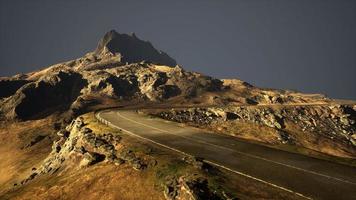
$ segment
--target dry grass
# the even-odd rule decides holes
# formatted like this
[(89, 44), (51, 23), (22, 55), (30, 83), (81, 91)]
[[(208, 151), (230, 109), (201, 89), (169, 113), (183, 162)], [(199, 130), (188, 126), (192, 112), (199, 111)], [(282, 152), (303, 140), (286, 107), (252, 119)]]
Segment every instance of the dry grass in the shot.
[(54, 200), (61, 199), (86, 199), (84, 200), (110, 199), (163, 199), (162, 193), (156, 189), (152, 178), (149, 177), (153, 175), (146, 172), (139, 172), (126, 165), (118, 166), (102, 163), (79, 171), (63, 173), (59, 176), (54, 175), (41, 177), (32, 182), (22, 189), (8, 195), (6, 198), (17, 199), (29, 199), (33, 200), (38, 199)]
[[(25, 122), (11, 123), (1, 122), (0, 129), (0, 194), (12, 187), (13, 184), (24, 178), (24, 174), (29, 173), (32, 168), (38, 166), (41, 161), (45, 158), (50, 151), (52, 142), (51, 137), (53, 130), (51, 126), (52, 122), (51, 117), (46, 119)], [(27, 148), (22, 148), (38, 135), (46, 135), (47, 137), (32, 146)]]
[[(163, 199), (162, 192), (155, 184), (155, 174), (149, 170), (141, 172), (134, 170), (130, 166), (126, 164), (118, 166), (106, 163), (102, 163), (94, 166), (79, 170), (75, 170), (75, 168), (65, 170), (53, 175), (47, 175), (37, 178), (24, 186), (15, 188), (1, 197), (0, 193), (0, 199), (89, 199)], [(38, 163), (45, 158), (49, 151), (36, 158), (27, 157), (12, 153), (7, 157), (1, 157), (9, 163), (13, 163), (7, 168), (6, 172), (12, 172), (16, 174), (22, 174), (16, 180), (28, 176), (33, 163)], [(92, 113), (84, 116), (86, 122), (91, 129), (96, 133), (116, 132), (116, 131), (97, 122)], [(25, 162), (32, 163), (24, 165), (22, 173), (17, 172), (16, 167), (10, 166), (18, 166)], [(5, 177), (9, 183), (15, 182), (14, 176)], [(32, 122), (34, 127), (42, 126), (42, 122)], [(25, 128), (20, 128), (19, 132), (27, 130)], [(127, 141), (122, 141), (126, 146)]]
[(321, 135), (317, 135), (314, 133), (301, 131), (300, 128), (293, 123), (289, 123), (285, 123), (286, 127), (286, 131), (295, 137), (300, 144), (296, 145), (279, 145), (274, 147), (277, 148), (313, 157), (331, 161), (353, 166), (356, 166), (356, 161), (354, 157), (355, 153), (349, 151), (353, 149), (348, 147), (341, 141), (336, 141), (336, 137), (333, 141), (330, 138), (324, 137)]
[(277, 130), (269, 127), (252, 123), (244, 122), (233, 121), (233, 122), (228, 121), (224, 123), (214, 123), (211, 125), (211, 129), (223, 134), (227, 134), (235, 136), (242, 139), (251, 140), (256, 142), (260, 142), (268, 144), (275, 144), (279, 142), (278, 139), (279, 135)]

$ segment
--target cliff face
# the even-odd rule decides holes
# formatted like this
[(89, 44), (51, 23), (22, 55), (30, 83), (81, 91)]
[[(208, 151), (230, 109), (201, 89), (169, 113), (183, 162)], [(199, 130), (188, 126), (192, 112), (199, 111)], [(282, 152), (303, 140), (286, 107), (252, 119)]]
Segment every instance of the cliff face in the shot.
[(81, 89), (86, 85), (86, 81), (82, 79), (81, 75), (79, 73), (58, 71), (60, 72), (52, 74), (43, 77), (37, 81), (28, 83), (18, 89), (16, 93), (5, 100), (1, 109), (6, 113), (9, 118), (27, 119), (51, 108), (54, 108), (58, 106), (67, 106), (67, 107), (73, 103), (79, 95)]
[(100, 54), (106, 47), (108, 51), (114, 54), (120, 54), (122, 63), (135, 63), (143, 61), (146, 61), (154, 63), (159, 64), (170, 66), (174, 66), (177, 64), (175, 60), (163, 52), (155, 49), (150, 42), (145, 41), (141, 40), (134, 34), (131, 35), (118, 33), (114, 30), (110, 30), (112, 31), (107, 32), (104, 36), (100, 41), (95, 52)]

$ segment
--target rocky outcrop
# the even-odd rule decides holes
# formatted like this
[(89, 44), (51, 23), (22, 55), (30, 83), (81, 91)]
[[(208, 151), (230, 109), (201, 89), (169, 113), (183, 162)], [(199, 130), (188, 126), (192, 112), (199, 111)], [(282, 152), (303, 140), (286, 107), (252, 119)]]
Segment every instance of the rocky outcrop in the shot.
[(181, 92), (178, 86), (174, 85), (166, 85), (166, 84), (168, 80), (167, 74), (163, 72), (160, 72), (156, 73), (151, 73), (147, 74), (145, 73), (138, 77), (139, 87), (140, 90), (142, 94), (146, 94), (147, 98), (151, 100), (155, 100), (166, 99), (179, 95)]
[(167, 177), (164, 187), (164, 197), (168, 200), (204, 200), (208, 199), (221, 200), (230, 200), (237, 199), (227, 195), (223, 190), (221, 194), (215, 191), (210, 188), (208, 183), (208, 179), (201, 177), (196, 174), (190, 175), (185, 175), (178, 178), (174, 177)]
[(95, 72), (90, 74), (86, 74), (86, 78), (89, 80), (90, 84), (84, 89), (83, 93), (88, 94), (99, 94), (105, 96), (113, 97), (121, 99), (133, 96), (135, 92), (137, 92), (138, 88), (137, 87), (137, 81), (133, 80), (132, 79), (120, 76), (116, 76), (110, 73), (107, 73), (95, 74)]
[(107, 32), (104, 36), (100, 41), (96, 50), (94, 51), (98, 54), (108, 51), (114, 54), (119, 54), (120, 59), (122, 63), (138, 63), (142, 61), (146, 61), (158, 64), (161, 64), (169, 66), (176, 66), (176, 61), (163, 52), (155, 49), (150, 42), (148, 42), (141, 40), (134, 34), (131, 35), (118, 33), (114, 30), (110, 30), (112, 31)]
[(5, 100), (1, 109), (10, 118), (14, 118), (27, 119), (32, 117), (40, 113), (55, 107), (60, 106), (67, 106), (71, 104), (80, 94), (80, 90), (86, 85), (86, 81), (82, 79), (82, 77), (79, 73), (59, 71), (58, 73), (52, 74), (43, 77), (37, 81), (29, 83), (20, 88), (14, 95)]
[[(163, 186), (163, 191), (164, 197), (168, 200), (203, 200), (207, 199), (224, 200), (230, 200), (237, 199), (226, 194), (225, 188), (220, 187), (216, 187), (212, 188), (213, 183), (208, 180), (206, 176), (202, 176), (202, 174), (196, 173), (191, 173), (177, 176), (171, 174), (164, 177)], [(205, 162), (203, 158), (196, 157), (190, 156), (186, 156), (181, 159), (187, 164), (194, 167), (198, 172), (204, 172), (204, 174), (215, 173), (217, 172), (215, 168)]]
[(346, 151), (348, 155), (356, 154), (356, 106), (338, 105), (320, 106), (301, 106), (285, 107), (249, 106), (224, 107), (206, 108), (175, 109), (154, 113), (153, 115), (166, 119), (182, 123), (188, 123), (201, 127), (210, 128), (218, 132), (227, 133), (233, 133), (237, 131), (234, 124), (239, 123), (243, 123), (247, 126), (248, 124), (270, 128), (274, 130), (276, 141), (269, 139), (263, 140), (265, 133), (260, 132), (258, 138), (267, 143), (282, 143), (295, 144), (322, 151), (326, 144), (320, 141), (327, 140), (329, 145), (335, 145), (334, 150)]
[(188, 109), (182, 109), (184, 110), (177, 109), (173, 109), (169, 111), (165, 111), (157, 113), (154, 114), (154, 115), (165, 119), (174, 121), (182, 123), (191, 122), (201, 125), (206, 125), (210, 124), (215, 120), (221, 119), (223, 117), (220, 115), (218, 115), (212, 112), (207, 111), (207, 109), (199, 108), (192, 108)]
[(64, 170), (67, 168), (79, 168), (87, 167), (102, 162), (106, 162), (118, 165), (125, 163), (129, 164), (134, 170), (143, 170), (147, 165), (147, 163), (133, 152), (121, 146), (121, 138), (119, 135), (111, 133), (103, 133), (101, 134), (95, 133), (89, 128), (86, 125), (81, 117), (79, 117), (71, 122), (65, 129), (58, 131), (59, 140), (55, 141), (53, 144), (51, 152), (40, 167), (32, 172), (30, 176), (22, 181), (21, 184), (24, 184), (33, 179), (39, 175), (56, 173), (59, 170)]
[(94, 99), (108, 98), (116, 100), (119, 102), (133, 100), (159, 102), (168, 100), (175, 97), (183, 97), (186, 99), (194, 98), (206, 92), (211, 92), (223, 90), (222, 81), (196, 73), (186, 71), (178, 66), (173, 68), (165, 66), (160, 66), (144, 63), (135, 63), (137, 64), (122, 65), (111, 68), (96, 70), (85, 70), (79, 71), (58, 66), (54, 67), (40, 75), (35, 76), (39, 78), (23, 86), (13, 95), (1, 102), (2, 106), (0, 109), (8, 118), (15, 119), (28, 119), (46, 112), (51, 113), (58, 110), (65, 111), (72, 108), (76, 111), (73, 113), (81, 114), (80, 109), (86, 106), (82, 104), (95, 103)]
[(163, 66), (158, 67), (155, 65), (144, 63), (137, 63), (99, 71), (84, 72), (84, 77), (88, 80), (89, 84), (83, 91), (84, 94), (89, 95), (101, 95), (120, 99), (122, 100), (137, 99), (153, 101), (163, 101), (175, 97), (182, 96), (187, 98), (194, 97), (208, 91), (215, 91), (223, 89), (221, 81), (195, 73), (185, 71), (178, 66), (174, 68)]

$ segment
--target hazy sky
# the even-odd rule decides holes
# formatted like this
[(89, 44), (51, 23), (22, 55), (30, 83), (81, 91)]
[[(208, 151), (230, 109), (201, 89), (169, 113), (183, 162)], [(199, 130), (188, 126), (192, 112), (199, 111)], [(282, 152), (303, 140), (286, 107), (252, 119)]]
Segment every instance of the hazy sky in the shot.
[(219, 78), (239, 78), (257, 86), (323, 93), (331, 97), (356, 99), (356, 0), (255, 0), (187, 1), (183, 0), (175, 1), (164, 0), (160, 1), (79, 0), (75, 1), (67, 0), (0, 0), (0, 76), (7, 76), (35, 70), (56, 63), (79, 57), (95, 48), (98, 41), (107, 30), (114, 29), (122, 33), (135, 32), (138, 37), (151, 41), (154, 46), (166, 52), (186, 69), (196, 71)]

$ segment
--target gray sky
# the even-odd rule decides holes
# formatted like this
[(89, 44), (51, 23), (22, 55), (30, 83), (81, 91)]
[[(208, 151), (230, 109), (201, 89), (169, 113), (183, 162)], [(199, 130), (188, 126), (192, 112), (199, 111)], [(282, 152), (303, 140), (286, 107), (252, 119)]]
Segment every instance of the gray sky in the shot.
[(190, 1), (186, 0), (174, 1), (163, 0), (159, 1), (80, 0), (74, 1), (60, 0), (0, 0), (0, 76), (7, 76), (35, 70), (56, 63), (79, 57), (94, 49), (99, 39), (111, 28), (123, 33), (134, 32), (142, 39), (151, 41), (155, 47), (166, 52), (186, 69), (196, 71), (219, 78), (239, 78), (257, 86), (323, 93), (335, 98), (343, 98), (356, 99), (356, 0), (254, 0)]

